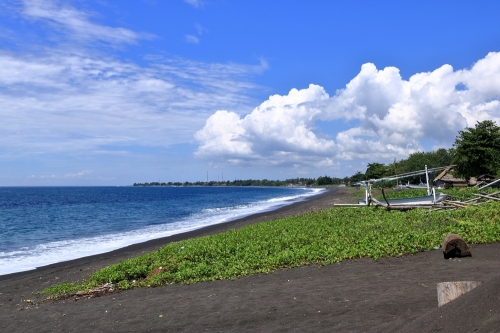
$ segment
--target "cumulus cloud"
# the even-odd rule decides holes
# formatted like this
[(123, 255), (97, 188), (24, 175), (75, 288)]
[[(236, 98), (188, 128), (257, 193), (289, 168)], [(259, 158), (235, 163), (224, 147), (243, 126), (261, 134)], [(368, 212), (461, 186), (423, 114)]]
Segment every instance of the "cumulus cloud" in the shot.
[(204, 128), (196, 133), (195, 138), (201, 143), (196, 155), (202, 157), (212, 157), (217, 156), (225, 158), (234, 163), (242, 163), (250, 161), (273, 164), (289, 163), (294, 164), (298, 162), (296, 153), (305, 156), (327, 156), (336, 145), (333, 141), (318, 137), (312, 130), (314, 123), (321, 111), (312, 107), (308, 107), (308, 103), (327, 100), (329, 96), (322, 87), (310, 84), (309, 88), (300, 90), (292, 89), (288, 95), (284, 96), (276, 95), (272, 96), (244, 118), (240, 118), (236, 113), (222, 110), (218, 111), (208, 119)]
[[(449, 65), (445, 65), (431, 72), (418, 73), (404, 81), (396, 67), (388, 67), (380, 70), (370, 63), (362, 65), (361, 71), (343, 88), (330, 97), (324, 88), (313, 84), (302, 90), (292, 89), (286, 96), (274, 95), (243, 117), (232, 111), (220, 110), (208, 118), (204, 127), (196, 133), (195, 138), (200, 143), (196, 155), (202, 158), (217, 159), (221, 162), (244, 165), (302, 165), (333, 166), (344, 160), (376, 160), (406, 157), (411, 153), (423, 149), (422, 142), (431, 142), (437, 146), (450, 146), (459, 130), (486, 119), (500, 120), (500, 53), (489, 53), (485, 58), (481, 59), (469, 69), (455, 70)], [(330, 137), (320, 132), (316, 126), (317, 121), (327, 122), (336, 134)], [(340, 123), (353, 123), (349, 129), (336, 130)]]

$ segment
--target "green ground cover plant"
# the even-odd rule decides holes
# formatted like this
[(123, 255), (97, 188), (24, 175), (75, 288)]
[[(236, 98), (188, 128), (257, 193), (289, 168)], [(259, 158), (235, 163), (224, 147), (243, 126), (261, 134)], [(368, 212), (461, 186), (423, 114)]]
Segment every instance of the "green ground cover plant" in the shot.
[(418, 209), (407, 212), (388, 211), (371, 207), (359, 208), (334, 208), (252, 225), (218, 234), (171, 243), (156, 251), (109, 266), (94, 273), (85, 281), (62, 284), (45, 289), (43, 293), (58, 295), (84, 290), (110, 282), (122, 289), (145, 286), (158, 286), (176, 283), (191, 283), (224, 279), (234, 279), (258, 273), (267, 273), (280, 269), (312, 264), (326, 265), (349, 259), (366, 257), (376, 259), (381, 257), (410, 255), (435, 248), (449, 232), (461, 235), (467, 243), (474, 244), (500, 241), (500, 202), (494, 202), (449, 212), (432, 212)]

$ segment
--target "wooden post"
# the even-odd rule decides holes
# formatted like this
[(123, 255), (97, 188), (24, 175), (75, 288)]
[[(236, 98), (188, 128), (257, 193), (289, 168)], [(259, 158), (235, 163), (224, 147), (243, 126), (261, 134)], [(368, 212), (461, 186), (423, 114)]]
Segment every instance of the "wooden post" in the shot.
[(437, 288), (438, 306), (440, 307), (445, 304), (453, 300), (475, 288), (484, 282), (482, 281), (455, 281), (453, 282), (442, 282), (437, 284)]
[(383, 187), (382, 189), (382, 193), (383, 197), (387, 204), (387, 208), (388, 207), (390, 206), (389, 202), (386, 197), (385, 194)]
[(426, 164), (425, 167), (425, 173), (426, 177), (427, 189), (427, 194), (429, 195), (431, 194), (430, 189), (428, 172), (428, 168)]

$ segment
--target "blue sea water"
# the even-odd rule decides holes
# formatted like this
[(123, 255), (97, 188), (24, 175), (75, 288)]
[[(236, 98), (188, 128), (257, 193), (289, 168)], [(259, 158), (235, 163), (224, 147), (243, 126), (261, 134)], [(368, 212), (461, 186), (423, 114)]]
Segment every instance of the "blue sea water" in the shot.
[(46, 265), (110, 251), (130, 245), (236, 219), (256, 213), (277, 208), (319, 193), (321, 189), (290, 188), (230, 187), (2, 187), (0, 191), (0, 275), (29, 270)]

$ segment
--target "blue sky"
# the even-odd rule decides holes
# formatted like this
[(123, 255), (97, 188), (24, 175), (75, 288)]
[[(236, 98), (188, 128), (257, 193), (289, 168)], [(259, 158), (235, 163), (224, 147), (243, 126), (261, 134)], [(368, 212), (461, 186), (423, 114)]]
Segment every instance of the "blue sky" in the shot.
[(0, 3), (0, 186), (22, 185), (121, 185), (150, 181), (194, 181), (222, 177), (226, 179), (314, 177), (325, 174), (341, 177), (365, 170), (369, 162), (387, 163), (416, 151), (450, 147), (458, 131), (486, 119), (500, 120), (500, 26), (497, 15), (500, 4), (494, 1), (421, 1), (416, 4), (397, 1), (303, 1), (144, 0), (96, 1), (14, 0)]

